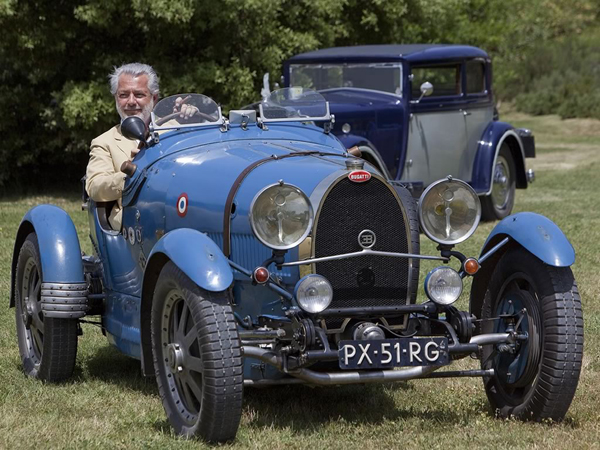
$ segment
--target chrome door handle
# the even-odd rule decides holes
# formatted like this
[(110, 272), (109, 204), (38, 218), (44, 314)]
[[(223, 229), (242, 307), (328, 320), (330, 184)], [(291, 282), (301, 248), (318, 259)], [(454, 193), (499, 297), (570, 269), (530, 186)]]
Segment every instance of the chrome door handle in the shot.
[(464, 116), (468, 116), (472, 114), (473, 113), (463, 110), (460, 111), (462, 112)]

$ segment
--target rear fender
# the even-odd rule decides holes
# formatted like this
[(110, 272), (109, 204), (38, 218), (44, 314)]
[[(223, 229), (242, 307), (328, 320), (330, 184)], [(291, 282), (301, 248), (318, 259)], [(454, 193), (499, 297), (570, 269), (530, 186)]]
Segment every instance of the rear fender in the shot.
[(511, 152), (516, 169), (516, 188), (526, 188), (528, 183), (526, 173), (524, 146), (518, 133), (509, 123), (495, 121), (490, 123), (484, 132), (479, 143), (473, 166), (472, 179), (472, 185), (478, 194), (490, 195), (492, 187), (493, 171), (496, 162), (497, 156), (503, 143), (507, 144)]
[(44, 283), (73, 284), (85, 283), (85, 279), (81, 251), (76, 229), (69, 215), (62, 209), (53, 205), (39, 205), (28, 211), (23, 218), (19, 226), (14, 246), (11, 268), (11, 283), (10, 306), (14, 308), (14, 292), (16, 280), (16, 268), (19, 252), (25, 240), (30, 233), (35, 232), (38, 240)]

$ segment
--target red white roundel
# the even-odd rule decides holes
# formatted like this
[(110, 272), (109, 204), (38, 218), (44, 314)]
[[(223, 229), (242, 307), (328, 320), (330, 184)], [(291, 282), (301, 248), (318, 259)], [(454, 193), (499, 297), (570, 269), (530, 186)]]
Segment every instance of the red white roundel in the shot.
[(177, 212), (180, 217), (185, 217), (188, 207), (188, 196), (185, 192), (178, 197), (177, 204)]
[(361, 170), (356, 170), (349, 173), (348, 176), (351, 182), (362, 183), (370, 180), (371, 176), (371, 173), (367, 171)]

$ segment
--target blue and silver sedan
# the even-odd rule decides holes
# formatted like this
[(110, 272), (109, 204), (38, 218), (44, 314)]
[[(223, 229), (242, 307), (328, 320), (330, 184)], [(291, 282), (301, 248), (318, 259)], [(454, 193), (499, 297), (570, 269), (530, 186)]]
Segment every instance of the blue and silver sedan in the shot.
[(449, 175), (467, 181), (481, 197), (483, 220), (502, 219), (511, 213), (514, 204), (516, 188), (525, 188), (535, 175), (526, 168), (525, 158), (535, 157), (534, 137), (528, 129), (518, 129), (498, 120), (493, 97), (491, 60), (486, 52), (476, 47), (457, 45), (379, 45), (332, 48), (296, 55), (284, 63), (284, 82), (286, 86), (302, 86), (317, 90), (329, 101), (335, 120), (333, 132), (347, 148), (358, 146), (363, 158), (372, 163), (387, 179), (405, 182), (416, 195), (433, 182)]

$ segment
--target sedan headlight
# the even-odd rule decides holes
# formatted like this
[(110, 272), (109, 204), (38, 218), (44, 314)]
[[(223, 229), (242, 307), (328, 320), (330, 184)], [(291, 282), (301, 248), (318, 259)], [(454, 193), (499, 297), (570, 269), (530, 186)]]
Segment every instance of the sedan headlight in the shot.
[(286, 250), (296, 246), (307, 237), (311, 230), (313, 222), (313, 212), (311, 204), (306, 195), (298, 188), (292, 185), (280, 183), (266, 188), (257, 194), (252, 203), (250, 210), (250, 220), (253, 232), (262, 243), (276, 250)]
[(472, 235), (478, 226), (481, 215), (481, 207), (479, 199), (476, 193), (468, 184), (461, 180), (448, 178), (434, 182), (422, 193), (419, 204), (419, 216), (422, 228), (427, 236), (438, 243), (446, 245), (454, 245), (464, 241)]
[(333, 296), (333, 290), (331, 285), (326, 278), (320, 275), (311, 274), (302, 278), (296, 285), (294, 294), (299, 306), (305, 311), (311, 313), (319, 313), (325, 310), (331, 303)]
[(459, 298), (462, 291), (462, 280), (459, 274), (452, 268), (442, 266), (434, 269), (428, 274), (425, 280), (425, 291), (427, 296), (434, 302), (441, 305), (449, 305), (453, 303)]

